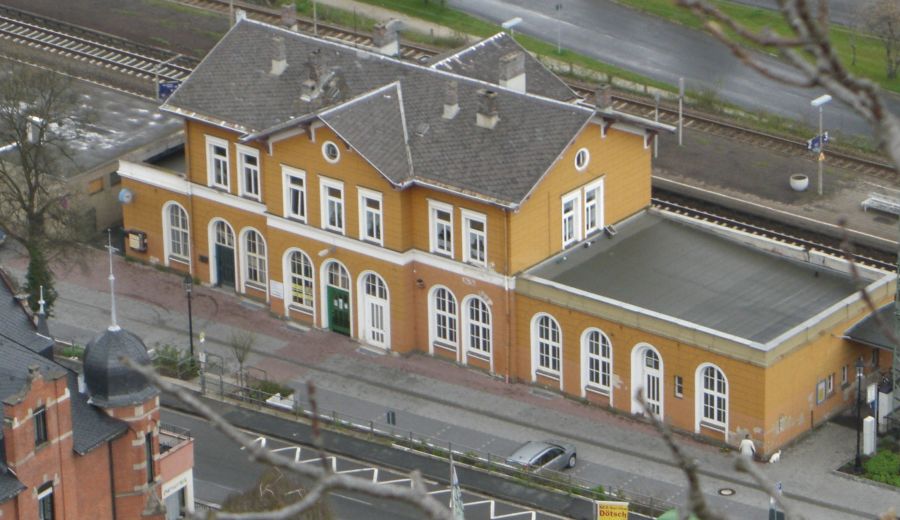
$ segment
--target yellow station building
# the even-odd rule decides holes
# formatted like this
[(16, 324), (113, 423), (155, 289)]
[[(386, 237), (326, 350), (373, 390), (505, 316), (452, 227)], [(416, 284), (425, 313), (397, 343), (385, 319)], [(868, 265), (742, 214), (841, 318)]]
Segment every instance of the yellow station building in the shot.
[[(844, 338), (844, 332), (868, 313), (843, 261), (650, 208), (652, 140), (669, 126), (614, 110), (601, 94), (599, 106), (587, 104), (504, 33), (426, 66), (244, 19), (228, 33), (162, 108), (185, 119), (184, 153), (144, 163), (122, 162), (119, 171), (128, 194), (123, 210), (131, 257), (182, 271), (265, 304), (284, 319), (345, 334), (374, 347), (401, 354), (423, 351), (521, 383), (537, 385), (629, 414), (646, 413), (633, 396), (641, 388), (652, 411), (677, 428), (734, 444), (750, 432), (768, 451), (784, 444), (850, 403), (853, 364), (862, 355), (870, 373), (890, 357)], [(862, 275), (876, 301), (890, 301), (895, 286), (889, 273), (863, 268)]]

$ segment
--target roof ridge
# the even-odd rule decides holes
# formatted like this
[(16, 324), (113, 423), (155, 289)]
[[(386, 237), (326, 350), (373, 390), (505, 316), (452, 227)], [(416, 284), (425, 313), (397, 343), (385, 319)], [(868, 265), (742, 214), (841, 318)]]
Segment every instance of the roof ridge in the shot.
[[(504, 91), (508, 93), (571, 108), (592, 111), (573, 103), (565, 102), (528, 92), (520, 92), (504, 86), (451, 72), (435, 69), (382, 54), (366, 48), (354, 47), (344, 43), (316, 37), (287, 29), (256, 20), (244, 19), (234, 26), (235, 27), (243, 23), (250, 23), (267, 29), (280, 31), (298, 38), (312, 41), (316, 43), (328, 45), (348, 51), (363, 52), (379, 59), (397, 64), (401, 66), (437, 74), (446, 75), (454, 78)], [(221, 42), (233, 31), (229, 31), (220, 41)], [(501, 32), (494, 36), (506, 34)], [(211, 55), (213, 51), (211, 50), (207, 57)]]

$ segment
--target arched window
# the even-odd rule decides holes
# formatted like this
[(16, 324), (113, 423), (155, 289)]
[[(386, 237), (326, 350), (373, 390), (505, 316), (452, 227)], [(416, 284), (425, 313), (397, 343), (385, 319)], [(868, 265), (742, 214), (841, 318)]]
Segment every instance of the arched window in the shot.
[(435, 340), (441, 342), (452, 345), (456, 345), (457, 341), (457, 304), (454, 296), (447, 288), (439, 287), (433, 293), (433, 308), (434, 330)]
[(189, 229), (187, 213), (181, 206), (175, 203), (170, 203), (166, 209), (166, 224), (168, 251), (168, 256), (185, 261), (189, 261), (190, 257), (189, 246)]
[(309, 257), (303, 251), (291, 251), (289, 259), (290, 278), (291, 288), (291, 297), (290, 304), (307, 311), (312, 312), (314, 304), (313, 273), (313, 265)]
[(560, 371), (561, 334), (559, 325), (555, 319), (549, 315), (544, 314), (537, 317), (533, 327), (532, 336), (532, 343), (537, 355), (537, 366), (539, 370), (547, 371), (555, 374)]
[(375, 297), (383, 300), (387, 300), (387, 291), (385, 283), (381, 277), (373, 273), (369, 273), (364, 279), (365, 291), (366, 295)]
[(723, 372), (716, 366), (707, 364), (699, 368), (700, 373), (699, 380), (701, 390), (700, 411), (703, 422), (723, 427), (727, 427), (727, 411), (728, 405), (727, 382)]
[(266, 247), (262, 237), (259, 233), (254, 230), (249, 230), (245, 235), (244, 253), (246, 266), (246, 280), (251, 283), (265, 286), (267, 282), (266, 263)]
[(328, 285), (349, 291), (350, 287), (349, 276), (346, 270), (339, 262), (332, 261), (327, 264), (327, 281)]
[(488, 305), (479, 297), (472, 296), (465, 302), (466, 322), (467, 327), (465, 333), (466, 349), (489, 356), (491, 353), (492, 335), (491, 324), (491, 314)]
[(582, 337), (583, 361), (586, 372), (585, 384), (608, 393), (611, 387), (612, 357), (611, 343), (606, 335), (598, 329), (588, 329)]

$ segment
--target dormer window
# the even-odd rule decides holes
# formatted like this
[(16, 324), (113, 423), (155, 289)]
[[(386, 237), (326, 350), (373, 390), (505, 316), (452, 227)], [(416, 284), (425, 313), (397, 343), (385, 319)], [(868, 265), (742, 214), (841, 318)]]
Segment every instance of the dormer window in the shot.
[(328, 162), (333, 164), (338, 162), (340, 158), (340, 151), (338, 146), (334, 142), (330, 141), (326, 141), (322, 147), (322, 153), (324, 157)]

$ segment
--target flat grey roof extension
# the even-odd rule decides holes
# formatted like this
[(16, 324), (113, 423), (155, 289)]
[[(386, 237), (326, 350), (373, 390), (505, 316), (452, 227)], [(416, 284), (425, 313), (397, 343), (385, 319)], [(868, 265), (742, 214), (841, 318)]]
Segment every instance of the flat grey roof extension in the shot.
[(758, 344), (764, 345), (854, 294), (857, 290), (850, 276), (829, 268), (786, 258), (655, 213), (645, 213), (620, 224), (617, 234), (610, 238), (603, 236), (595, 238), (591, 247), (573, 248), (530, 270), (528, 275), (626, 304)]

